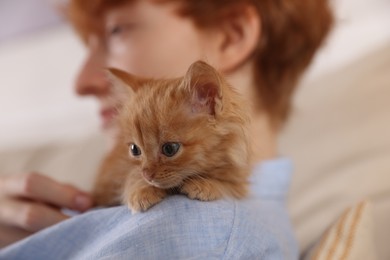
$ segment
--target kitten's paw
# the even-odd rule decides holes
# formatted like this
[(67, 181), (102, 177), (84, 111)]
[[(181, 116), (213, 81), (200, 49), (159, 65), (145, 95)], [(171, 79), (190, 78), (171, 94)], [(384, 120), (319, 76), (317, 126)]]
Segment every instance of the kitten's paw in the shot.
[(163, 200), (167, 195), (166, 191), (152, 186), (148, 187), (146, 187), (139, 190), (135, 192), (128, 197), (126, 202), (130, 210), (134, 213), (145, 211), (149, 209), (151, 207)]
[(195, 199), (203, 201), (210, 201), (219, 199), (223, 196), (222, 195), (218, 188), (218, 185), (213, 185), (214, 180), (200, 179), (189, 179), (185, 181), (180, 189), (181, 193), (185, 194), (191, 199)]

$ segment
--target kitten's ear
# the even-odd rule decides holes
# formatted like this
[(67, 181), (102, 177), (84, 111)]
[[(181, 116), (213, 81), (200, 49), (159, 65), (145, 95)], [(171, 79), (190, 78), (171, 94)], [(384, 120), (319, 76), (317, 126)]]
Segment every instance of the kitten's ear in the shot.
[(202, 61), (197, 61), (191, 65), (186, 74), (184, 78), (184, 85), (190, 90), (191, 96), (191, 106), (192, 112), (199, 113), (207, 113), (214, 116), (219, 113), (222, 109), (222, 80), (217, 71), (213, 67)]
[(137, 91), (138, 88), (140, 87), (144, 80), (136, 77), (124, 71), (114, 68), (108, 68), (108, 77), (112, 85), (114, 93), (121, 94), (125, 93), (132, 94)]

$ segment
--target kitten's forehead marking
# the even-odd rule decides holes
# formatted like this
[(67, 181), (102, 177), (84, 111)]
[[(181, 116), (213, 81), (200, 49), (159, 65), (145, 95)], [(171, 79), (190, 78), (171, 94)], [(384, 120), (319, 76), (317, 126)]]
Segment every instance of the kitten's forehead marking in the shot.
[(140, 90), (134, 98), (130, 109), (134, 109), (134, 122), (135, 132), (140, 141), (142, 146), (146, 149), (150, 150), (150, 147), (154, 147), (153, 156), (157, 155), (161, 150), (159, 146), (166, 142), (171, 141), (178, 142), (177, 138), (171, 138), (178, 135), (172, 133), (172, 131), (177, 131), (176, 119), (178, 110), (182, 111), (184, 108), (180, 105), (182, 101), (183, 97), (179, 92), (184, 90), (182, 89), (183, 79), (176, 79), (174, 80), (167, 80), (163, 82), (149, 82), (142, 86)]
[(143, 135), (142, 132), (141, 125), (140, 121), (138, 117), (137, 116), (134, 120), (134, 128), (136, 129), (136, 133), (139, 139), (142, 143), (138, 145), (141, 145), (143, 147), (145, 146), (144, 141)]
[(158, 125), (153, 122), (150, 117), (151, 116), (150, 112), (145, 118), (145, 113), (142, 113), (142, 109), (141, 112), (136, 115), (134, 121), (135, 133), (137, 138), (141, 144), (144, 151), (144, 156), (147, 161), (155, 161), (159, 150), (158, 145), (159, 141), (158, 132), (158, 128), (157, 130)]

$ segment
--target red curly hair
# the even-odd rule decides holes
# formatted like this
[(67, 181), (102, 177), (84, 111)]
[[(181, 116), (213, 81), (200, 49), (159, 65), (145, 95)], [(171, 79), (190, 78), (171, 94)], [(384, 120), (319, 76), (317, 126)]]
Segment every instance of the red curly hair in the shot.
[[(238, 13), (240, 8), (246, 5), (255, 6), (261, 20), (262, 32), (256, 49), (253, 54), (254, 66), (254, 72), (259, 108), (267, 111), (277, 126), (284, 122), (287, 118), (291, 109), (292, 96), (297, 85), (299, 78), (312, 60), (316, 51), (323, 42), (333, 23), (333, 18), (329, 4), (327, 0), (150, 0), (161, 3), (175, 1), (181, 4), (177, 14), (190, 17), (200, 29), (212, 26), (217, 26), (224, 20)], [(96, 0), (92, 1), (78, 0), (71, 0), (69, 7), (69, 18), (84, 41), (89, 33), (103, 33), (102, 16), (106, 10), (128, 3), (135, 0)]]

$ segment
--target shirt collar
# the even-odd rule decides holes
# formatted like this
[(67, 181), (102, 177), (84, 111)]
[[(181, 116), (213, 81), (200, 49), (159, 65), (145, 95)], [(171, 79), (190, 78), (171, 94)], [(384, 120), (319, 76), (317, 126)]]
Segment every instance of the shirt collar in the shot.
[(252, 171), (251, 182), (251, 191), (254, 196), (264, 199), (285, 200), (287, 195), (292, 176), (293, 166), (291, 160), (286, 158), (279, 158), (265, 161), (255, 164)]

